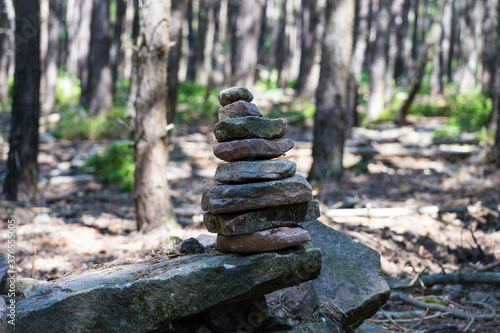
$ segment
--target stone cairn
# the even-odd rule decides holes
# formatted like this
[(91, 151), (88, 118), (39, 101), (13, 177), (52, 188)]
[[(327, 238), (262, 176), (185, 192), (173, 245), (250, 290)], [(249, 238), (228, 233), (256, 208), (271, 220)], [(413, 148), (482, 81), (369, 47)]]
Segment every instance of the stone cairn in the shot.
[(271, 119), (263, 118), (256, 105), (251, 103), (253, 96), (246, 87), (232, 87), (219, 92), (218, 99), (222, 107), (218, 112), (219, 121), (214, 128), (215, 137), (219, 143), (214, 146), (213, 151), (215, 156), (229, 163), (218, 165), (214, 178), (219, 184), (206, 189), (202, 198), (202, 207), (205, 212), (204, 223), (208, 230), (217, 234), (216, 249), (222, 252), (253, 253), (277, 250), (301, 244), (310, 241), (310, 234), (297, 223), (314, 220), (320, 216), (318, 202), (312, 199), (312, 188), (305, 178), (296, 174), (296, 164), (292, 161), (276, 159), (295, 146), (291, 139), (283, 138), (287, 126), (283, 119)]

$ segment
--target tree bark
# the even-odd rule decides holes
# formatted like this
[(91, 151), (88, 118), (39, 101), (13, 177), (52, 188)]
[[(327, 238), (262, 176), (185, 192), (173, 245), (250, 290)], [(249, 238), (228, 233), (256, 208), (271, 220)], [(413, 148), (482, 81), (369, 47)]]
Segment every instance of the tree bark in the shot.
[[(493, 99), (491, 117), (490, 121), (495, 124), (496, 128), (495, 129), (496, 132), (494, 146), (496, 151), (497, 165), (500, 168), (500, 57), (497, 56), (494, 82), (493, 91)], [(500, 49), (500, 23), (498, 23), (496, 28), (497, 32), (496, 42), (497, 54)], [(497, 17), (499, 17), (500, 13), (500, 1), (498, 1), (496, 9)]]
[(57, 74), (58, 70), (57, 66), (58, 60), (60, 26), (59, 15), (59, 11), (61, 8), (61, 0), (54, 0), (49, 2), (48, 31), (47, 45), (44, 63), (44, 93), (42, 97), (42, 113), (46, 114), (51, 113), (54, 109), (56, 100), (55, 91), (55, 87), (57, 79)]
[(167, 90), (166, 86), (167, 72), (166, 65), (169, 43), (170, 1), (164, 1), (142, 0), (141, 8), (136, 4), (138, 31), (133, 61), (134, 65), (132, 83), (129, 105), (134, 127), (132, 138), (134, 147), (135, 171), (135, 189), (134, 189), (137, 226), (139, 230), (150, 231), (154, 229), (171, 229), (178, 226), (172, 211), (170, 192), (166, 176), (166, 168), (168, 160), (168, 143), (166, 127), (166, 112)]
[(278, 35), (276, 44), (275, 45), (275, 53), (276, 55), (274, 67), (275, 67), (278, 73), (278, 88), (285, 88), (286, 84), (286, 76), (284, 79), (283, 71), (287, 61), (289, 57), (289, 37), (286, 33), (287, 20), (288, 16), (287, 4), (287, 0), (281, 0), (281, 13), (279, 21)]
[(16, 34), (15, 39), (16, 46), (15, 55), (16, 64), (14, 78), (12, 115), (9, 145), (10, 146), (7, 163), (7, 170), (3, 190), (7, 200), (35, 203), (37, 199), (38, 171), (37, 159), (38, 153), (38, 136), (40, 105), (40, 73), (41, 69), (40, 58), (40, 3), (36, 0), (28, 1), (14, 1)]
[(263, 7), (263, 2), (260, 0), (249, 0), (240, 3), (236, 24), (237, 30), (232, 50), (233, 58), (231, 59), (232, 67), (231, 79), (230, 81), (232, 86), (239, 85), (253, 86), (257, 62), (257, 58), (259, 33), (260, 24)]
[(10, 67), (13, 61), (14, 49), (14, 44), (13, 39), (14, 33), (11, 19), (8, 13), (12, 11), (12, 5), (11, 0), (0, 0), (0, 104), (7, 104), (8, 102), (9, 93), (7, 81), (8, 81)]
[(91, 24), (93, 8), (92, 7), (94, 1), (86, 0), (82, 0), (80, 4), (80, 21), (78, 27), (78, 77), (80, 80), (81, 91), (80, 100), (80, 104), (84, 105), (88, 105), (90, 97), (89, 70), (89, 57), (91, 37)]
[(396, 47), (397, 51), (394, 68), (394, 80), (396, 81), (396, 85), (398, 85), (406, 72), (407, 66), (407, 62), (406, 41), (408, 33), (409, 25), (409, 13), (411, 6), (411, 0), (404, 0), (400, 18), (400, 23), (396, 22), (397, 23), (396, 34)]
[(112, 46), (111, 47), (113, 56), (111, 60), (112, 82), (112, 91), (114, 94), (116, 87), (116, 83), (119, 77), (118, 72), (119, 67), (124, 57), (124, 50), (122, 46), (124, 40), (128, 37), (122, 33), (127, 30), (124, 28), (125, 22), (125, 18), (127, 9), (127, 5), (126, 0), (116, 0), (116, 19), (114, 23), (113, 36)]
[(384, 76), (387, 66), (386, 61), (386, 42), (388, 35), (389, 19), (389, 0), (379, 0), (379, 8), (375, 18), (376, 30), (376, 36), (373, 54), (373, 59), (370, 68), (370, 93), (367, 105), (367, 118), (372, 121), (378, 119), (379, 115), (382, 111), (384, 107), (384, 93), (385, 91)]
[(424, 42), (420, 47), (419, 54), (415, 62), (414, 67), (415, 77), (413, 78), (409, 94), (399, 111), (399, 122), (403, 124), (407, 123), (407, 116), (412, 105), (420, 89), (425, 72), (425, 68), (429, 59), (430, 54), (429, 53), (431, 46), (439, 42), (439, 40), (441, 33), (441, 24), (445, 2), (440, 3), (437, 11), (435, 15), (429, 32)]
[(90, 106), (89, 115), (94, 116), (108, 110), (112, 107), (112, 78), (109, 53), (110, 49), (109, 24), (109, 0), (94, 0), (93, 8), (91, 30), (91, 37), (89, 59), (89, 82), (90, 86), (87, 90), (90, 92), (89, 97)]
[(196, 58), (197, 52), (196, 50), (197, 46), (195, 34), (193, 26), (193, 20), (194, 16), (193, 7), (193, 0), (188, 0), (186, 16), (188, 25), (188, 45), (189, 51), (187, 57), (187, 65), (186, 80), (193, 82), (196, 80)]
[(477, 37), (476, 25), (479, 19), (478, 14), (478, 0), (469, 0), (467, 3), (462, 16), (463, 24), (465, 28), (463, 36), (463, 55), (465, 63), (463, 65), (463, 74), (460, 83), (460, 87), (459, 89), (460, 93), (464, 93), (469, 90), (475, 87), (477, 83), (476, 79), (477, 71), (477, 65), (479, 54), (479, 45)]
[(184, 18), (186, 14), (187, 4), (183, 1), (173, 1), (171, 9), (170, 33), (169, 40), (174, 45), (170, 47), (168, 55), (167, 68), (167, 102), (166, 106), (167, 112), (167, 124), (173, 124), (175, 119), (178, 90), (179, 81), (178, 74), (182, 53), (183, 29)]
[(497, 54), (495, 52), (495, 30), (496, 8), (499, 0), (485, 0), (483, 16), (483, 35), (484, 45), (481, 56), (482, 68), (482, 80), (483, 92), (488, 96), (492, 96), (492, 87), (494, 79), (495, 70)]
[(315, 62), (315, 52), (318, 48), (319, 35), (318, 30), (318, 25), (320, 21), (320, 9), (318, 6), (317, 0), (302, 0), (301, 17), (301, 55), (299, 68), (299, 72), (296, 85), (296, 96), (312, 97), (316, 88), (316, 86), (310, 81), (312, 69)]
[(437, 91), (440, 95), (444, 93), (444, 80), (447, 72), (450, 65), (451, 60), (449, 57), (451, 45), (452, 26), (452, 22), (453, 0), (446, 0), (446, 3), (443, 14), (442, 31), (440, 44), (439, 61), (438, 87)]
[(322, 42), (322, 50), (321, 69), (316, 98), (316, 111), (314, 117), (314, 133), (312, 153), (313, 161), (309, 175), (309, 179), (340, 178), (343, 172), (343, 167), (342, 163), (345, 138), (345, 104), (347, 75), (352, 46), (352, 30), (354, 18), (354, 2), (347, 0), (327, 0), (325, 12), (325, 29)]
[(370, 5), (368, 0), (356, 0), (357, 8), (357, 23), (355, 27), (353, 50), (350, 64), (346, 96), (346, 138), (350, 138), (351, 131), (353, 126), (357, 125), (357, 111), (356, 111), (358, 104), (358, 90), (361, 79), (365, 52), (367, 47), (368, 24), (369, 10)]

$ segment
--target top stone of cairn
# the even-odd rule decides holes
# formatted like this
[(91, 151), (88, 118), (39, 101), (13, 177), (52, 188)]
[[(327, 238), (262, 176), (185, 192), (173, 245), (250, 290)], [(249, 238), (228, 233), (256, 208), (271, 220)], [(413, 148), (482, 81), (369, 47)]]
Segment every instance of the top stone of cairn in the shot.
[(247, 102), (251, 102), (254, 97), (252, 93), (244, 86), (238, 87), (233, 87), (220, 91), (218, 95), (218, 99), (221, 106), (225, 106), (231, 103), (242, 100)]

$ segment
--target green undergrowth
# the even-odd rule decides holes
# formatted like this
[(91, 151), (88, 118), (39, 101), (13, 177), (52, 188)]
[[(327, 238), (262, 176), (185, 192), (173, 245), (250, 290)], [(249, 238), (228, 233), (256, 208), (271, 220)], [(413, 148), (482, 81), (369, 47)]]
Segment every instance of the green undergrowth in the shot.
[(102, 179), (105, 184), (118, 186), (122, 191), (131, 192), (134, 187), (134, 174), (135, 168), (133, 156), (133, 149), (129, 140), (122, 140), (114, 143), (106, 149), (106, 151), (101, 155), (95, 154), (89, 157), (83, 168), (85, 170), (91, 172)]
[(210, 119), (215, 117), (218, 104), (217, 94), (217, 90), (213, 89), (207, 96), (207, 89), (204, 85), (187, 81), (179, 82), (178, 93), (178, 98), (175, 122), (177, 125), (195, 120), (204, 119)]

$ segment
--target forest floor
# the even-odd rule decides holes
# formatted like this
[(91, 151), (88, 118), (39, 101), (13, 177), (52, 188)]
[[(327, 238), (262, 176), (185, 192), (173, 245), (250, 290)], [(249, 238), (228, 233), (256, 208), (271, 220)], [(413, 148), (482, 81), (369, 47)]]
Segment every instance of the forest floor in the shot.
[[(321, 221), (378, 251), (381, 255), (385, 278), (409, 278), (422, 274), (469, 272), (500, 259), (500, 171), (482, 162), (482, 146), (468, 142), (433, 142), (429, 131), (443, 123), (438, 119), (428, 119), (403, 127), (382, 125), (375, 129), (357, 129), (346, 149), (345, 164), (349, 167), (341, 181), (312, 183), (315, 197), (320, 201), (322, 212)], [(124, 193), (111, 186), (105, 186), (92, 176), (79, 173), (78, 168), (89, 154), (103, 151), (109, 142), (56, 142), (42, 143), (39, 158), (42, 177), (40, 203), (35, 207), (23, 208), (4, 201), (0, 206), (0, 221), (4, 231), (8, 219), (15, 219), (17, 226), (17, 266), (20, 275), (47, 280), (68, 271), (121, 258), (140, 258), (161, 245), (168, 235), (158, 233), (142, 234), (135, 229), (133, 198), (132, 193)], [(184, 239), (208, 233), (201, 221), (201, 192), (211, 181), (218, 161), (212, 154), (211, 146), (215, 142), (209, 125), (194, 130), (178, 130), (168, 169), (175, 211), (184, 228), (172, 233)], [(460, 319), (447, 312), (415, 308), (396, 298), (392, 298), (370, 321), (383, 326), (391, 332), (412, 332), (448, 324), (457, 327), (446, 332), (459, 332), (467, 327), (470, 332), (500, 332), (500, 320)], [(418, 286), (401, 291), (417, 299), (437, 302), (470, 314), (487, 314), (493, 311), (500, 312), (500, 286), (491, 284)], [(296, 140), (296, 147), (284, 157), (297, 162), (299, 174), (306, 176), (311, 163), (311, 126), (289, 127), (287, 136)], [(0, 174), (4, 171), (8, 144), (0, 142)], [(449, 208), (439, 216), (436, 212), (442, 206)], [(416, 213), (422, 206), (428, 209)], [(500, 272), (498, 266), (491, 271)]]

